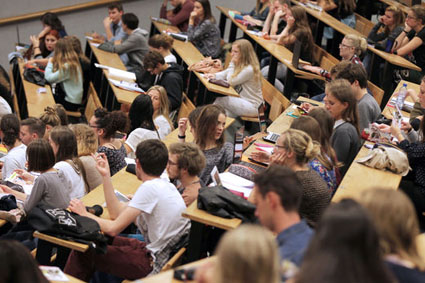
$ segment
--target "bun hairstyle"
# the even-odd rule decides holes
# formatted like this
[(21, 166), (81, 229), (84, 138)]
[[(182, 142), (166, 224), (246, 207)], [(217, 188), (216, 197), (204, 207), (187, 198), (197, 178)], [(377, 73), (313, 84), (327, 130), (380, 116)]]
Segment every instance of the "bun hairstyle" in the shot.
[(61, 125), (61, 121), (59, 116), (54, 108), (48, 106), (44, 109), (44, 113), (39, 117), (42, 122), (44, 122), (44, 124), (53, 127)]
[(2, 117), (1, 120), (0, 124), (0, 128), (4, 135), (2, 141), (5, 145), (9, 147), (13, 147), (17, 139), (18, 140), (19, 140), (20, 128), (20, 124), (19, 120), (16, 116), (15, 114), (7, 114)]
[(347, 34), (346, 36), (345, 34), (345, 39), (350, 40), (352, 45), (355, 49), (355, 54), (360, 57), (362, 57), (366, 51), (367, 49), (367, 42), (365, 38), (357, 36), (358, 35), (352, 34)]
[(128, 131), (128, 126), (129, 124), (128, 119), (125, 113), (121, 111), (115, 111), (109, 112), (104, 108), (97, 108), (94, 113), (96, 120), (96, 125), (99, 129), (103, 129), (104, 133), (103, 138), (107, 139), (115, 136), (117, 131), (126, 132)]
[(171, 50), (174, 40), (172, 37), (166, 34), (162, 33), (163, 34), (157, 34), (148, 39), (148, 45), (154, 48), (158, 49), (161, 47), (166, 50)]
[(289, 129), (283, 133), (284, 137), (283, 145), (286, 150), (294, 153), (296, 158), (296, 162), (299, 164), (305, 164), (320, 154), (320, 145), (317, 141), (313, 141), (311, 137), (306, 133), (300, 130), (293, 129)]

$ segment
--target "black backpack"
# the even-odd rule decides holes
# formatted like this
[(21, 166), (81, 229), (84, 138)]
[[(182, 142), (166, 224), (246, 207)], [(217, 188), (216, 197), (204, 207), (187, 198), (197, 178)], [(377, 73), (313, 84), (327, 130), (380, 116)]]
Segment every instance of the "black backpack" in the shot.
[(99, 224), (94, 220), (88, 217), (84, 217), (64, 209), (56, 208), (45, 205), (39, 204), (31, 210), (28, 216), (28, 223), (36, 230), (43, 233), (67, 240), (83, 243), (88, 245), (93, 248), (98, 252), (105, 254), (106, 252), (108, 238), (105, 235), (101, 233)]

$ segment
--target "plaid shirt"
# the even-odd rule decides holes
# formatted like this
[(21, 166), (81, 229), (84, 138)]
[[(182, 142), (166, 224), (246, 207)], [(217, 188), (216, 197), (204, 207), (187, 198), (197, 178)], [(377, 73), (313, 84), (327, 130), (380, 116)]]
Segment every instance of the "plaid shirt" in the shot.
[[(331, 81), (331, 77), (330, 72), (323, 69), (320, 71), (320, 75), (326, 79), (327, 81)], [(355, 53), (354, 55), (351, 59), (351, 63), (356, 64), (358, 64), (363, 65), (361, 60)]]

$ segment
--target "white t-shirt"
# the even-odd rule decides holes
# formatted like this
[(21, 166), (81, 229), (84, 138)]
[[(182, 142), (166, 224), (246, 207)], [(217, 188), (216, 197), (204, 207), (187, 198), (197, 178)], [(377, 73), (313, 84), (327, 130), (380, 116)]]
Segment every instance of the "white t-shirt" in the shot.
[(165, 138), (171, 131), (171, 127), (169, 122), (167, 120), (163, 115), (159, 115), (154, 119), (154, 123), (157, 128), (157, 130), (159, 134), (161, 140)]
[(156, 131), (153, 131), (142, 128), (137, 128), (130, 133), (125, 143), (132, 149), (132, 152), (127, 155), (130, 158), (136, 158), (135, 153), (138, 144), (143, 141), (145, 140), (152, 139), (159, 139), (159, 137)]
[(188, 223), (189, 219), (184, 218), (181, 214), (186, 208), (184, 201), (175, 186), (168, 181), (163, 179), (158, 178), (144, 182), (140, 186), (129, 204), (130, 207), (134, 207), (142, 212), (137, 219), (137, 226), (141, 231), (145, 231), (144, 236), (149, 250), (155, 253), (163, 249), (172, 238), (181, 232)]
[(56, 169), (63, 172), (64, 176), (68, 179), (71, 185), (71, 187), (66, 189), (70, 193), (70, 198), (73, 199), (77, 198), (78, 199), (82, 198), (85, 194), (85, 186), (82, 174), (79, 175), (69, 163), (65, 161), (60, 161), (55, 164), (54, 167)]
[(177, 63), (176, 57), (172, 54), (168, 55), (164, 57), (164, 61), (167, 63)]
[(12, 111), (10, 106), (4, 98), (0, 96), (0, 117), (1, 117), (7, 114), (12, 114)]
[(26, 145), (22, 144), (21, 145), (11, 149), (8, 153), (4, 158), (4, 162), (2, 170), (2, 176), (3, 180), (7, 179), (12, 174), (14, 170), (19, 169), (25, 169), (26, 161)]

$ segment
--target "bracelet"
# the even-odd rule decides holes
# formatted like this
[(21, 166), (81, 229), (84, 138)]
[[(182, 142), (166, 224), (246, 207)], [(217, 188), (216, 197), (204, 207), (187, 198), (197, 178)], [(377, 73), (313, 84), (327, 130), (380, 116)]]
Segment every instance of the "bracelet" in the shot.
[(180, 139), (185, 139), (186, 137), (186, 135), (180, 136), (179, 134), (178, 137)]

